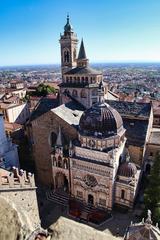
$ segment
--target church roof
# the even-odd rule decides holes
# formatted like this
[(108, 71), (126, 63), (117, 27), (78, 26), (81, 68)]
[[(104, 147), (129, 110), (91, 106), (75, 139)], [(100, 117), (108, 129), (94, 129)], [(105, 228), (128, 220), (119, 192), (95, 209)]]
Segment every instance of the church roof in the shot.
[(123, 121), (123, 125), (126, 130), (126, 132), (125, 137), (126, 135), (127, 140), (126, 144), (129, 145), (137, 146), (142, 147), (144, 146), (146, 140), (146, 136), (149, 122), (146, 120), (132, 119), (132, 115), (131, 113), (128, 117), (128, 118), (122, 116)]
[(127, 177), (131, 177), (135, 176), (136, 172), (137, 174), (137, 169), (135, 164), (131, 162), (123, 162), (119, 167), (118, 171), (118, 175), (121, 176)]
[(126, 130), (127, 145), (131, 145), (136, 146), (143, 147), (145, 142), (149, 121), (150, 114), (151, 110), (151, 104), (149, 103), (128, 102), (124, 101), (119, 101), (107, 100), (108, 103), (119, 112), (122, 117), (123, 121), (123, 125)]
[(78, 56), (78, 60), (83, 59), (87, 59), (85, 50), (83, 40), (82, 38), (80, 48)]
[(69, 102), (65, 104), (63, 104), (58, 107), (51, 110), (54, 113), (59, 117), (65, 121), (70, 125), (73, 125), (74, 127), (78, 127), (80, 118), (84, 110), (84, 109), (81, 105), (76, 102), (72, 101)]
[(159, 226), (156, 226), (152, 225), (151, 212), (152, 211), (148, 210), (148, 216), (146, 220), (142, 219), (142, 222), (141, 222), (137, 224), (131, 224), (128, 229), (126, 233), (125, 240), (159, 240), (160, 238), (160, 231), (158, 227)]
[(80, 240), (91, 240), (89, 239), (98, 240), (117, 240), (121, 239), (118, 237), (114, 237), (109, 231), (107, 232), (105, 232), (99, 231), (94, 228), (84, 224), (77, 222), (61, 216), (54, 224), (50, 226), (50, 230), (54, 233), (56, 232), (57, 233), (55, 237), (55, 233), (51, 239), (51, 240), (66, 239), (67, 239), (73, 240), (78, 239), (78, 235)]
[[(131, 240), (140, 240), (138, 239), (145, 240), (158, 240), (160, 237), (160, 233), (158, 233), (158, 230), (153, 226), (150, 228), (144, 224), (145, 225), (138, 225), (136, 226), (135, 224), (134, 228), (132, 227), (129, 228), (130, 232), (130, 235), (128, 239)], [(127, 238), (125, 239), (127, 240)]]
[(45, 97), (46, 98), (42, 98), (32, 113), (30, 119), (30, 121), (32, 121), (39, 117), (45, 113), (49, 111), (53, 108), (58, 106), (59, 100), (58, 102), (58, 98), (54, 99)]
[(123, 117), (126, 116), (126, 117), (130, 115), (134, 116), (135, 117), (140, 117), (148, 119), (150, 115), (151, 109), (151, 104), (149, 103), (130, 102), (122, 101), (107, 100), (108, 104), (112, 106), (113, 108), (117, 109), (117, 110)]
[(101, 72), (88, 66), (86, 67), (77, 67), (70, 70), (65, 73), (65, 75), (72, 75), (76, 74), (81, 75), (98, 75), (102, 74)]

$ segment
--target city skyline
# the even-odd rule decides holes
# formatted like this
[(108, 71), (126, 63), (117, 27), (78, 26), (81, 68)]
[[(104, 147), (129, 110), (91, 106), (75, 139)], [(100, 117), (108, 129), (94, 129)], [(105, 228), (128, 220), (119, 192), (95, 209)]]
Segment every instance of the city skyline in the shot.
[(15, 0), (14, 3), (10, 0), (0, 3), (1, 11), (0, 20), (1, 24), (0, 28), (1, 32), (0, 47), (1, 58), (0, 62), (0, 66), (22, 65), (43, 64), (51, 64), (60, 63), (60, 50), (58, 41), (61, 33), (63, 33), (63, 27), (66, 22), (66, 16), (69, 12), (71, 22), (80, 42), (83, 36), (85, 46), (87, 50), (87, 56), (91, 62), (160, 62), (160, 58), (158, 52), (160, 52), (160, 34), (158, 30), (160, 27), (160, 18), (159, 14), (160, 2), (156, 0), (152, 3), (148, 0), (134, 1), (134, 3), (124, 0), (121, 4), (118, 0), (110, 1), (103, 0), (99, 3), (83, 0), (79, 3), (75, 4), (73, 0), (68, 0), (66, 6), (64, 1), (57, 1), (31, 0), (25, 1)]

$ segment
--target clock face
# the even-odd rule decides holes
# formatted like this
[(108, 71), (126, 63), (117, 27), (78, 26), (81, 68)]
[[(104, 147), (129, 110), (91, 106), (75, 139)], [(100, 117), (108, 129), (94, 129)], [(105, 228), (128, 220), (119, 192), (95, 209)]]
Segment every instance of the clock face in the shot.
[(93, 140), (89, 140), (89, 142), (88, 142), (90, 147), (95, 147), (96, 144), (94, 140), (92, 139)]

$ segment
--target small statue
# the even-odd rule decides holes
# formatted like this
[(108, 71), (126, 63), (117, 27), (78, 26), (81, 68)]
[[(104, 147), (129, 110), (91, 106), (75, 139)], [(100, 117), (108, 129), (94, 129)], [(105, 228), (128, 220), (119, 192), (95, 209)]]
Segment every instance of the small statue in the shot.
[(151, 212), (152, 211), (148, 210), (148, 214), (146, 215), (148, 215), (148, 219), (152, 220), (151, 219)]
[(147, 213), (148, 216), (145, 222), (148, 224), (152, 224), (151, 215), (152, 214), (150, 210), (148, 210)]
[(128, 148), (126, 148), (126, 162), (129, 162), (130, 160), (130, 156)]

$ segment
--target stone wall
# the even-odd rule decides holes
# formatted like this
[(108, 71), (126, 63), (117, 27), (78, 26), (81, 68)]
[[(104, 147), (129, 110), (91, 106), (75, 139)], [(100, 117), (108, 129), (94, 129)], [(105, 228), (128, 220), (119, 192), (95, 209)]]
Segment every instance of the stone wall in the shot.
[[(91, 93), (90, 94), (90, 89), (84, 88), (77, 88), (75, 85), (75, 88), (62, 88), (61, 86), (61, 94), (60, 94), (62, 97), (61, 102), (64, 103), (65, 103), (64, 97), (63, 97), (62, 93), (67, 89), (69, 95), (71, 96), (79, 102), (84, 106), (88, 108), (89, 107), (91, 106), (91, 101), (90, 97)], [(85, 96), (86, 97), (82, 97), (82, 90), (83, 92)], [(76, 94), (76, 95), (74, 94), (75, 92)]]
[(27, 225), (28, 225), (30, 229), (35, 229), (37, 225), (41, 224), (40, 223), (38, 207), (37, 200), (35, 183), (34, 179), (34, 175), (29, 173), (27, 174), (25, 171), (21, 170), (19, 171), (17, 168), (13, 167), (12, 171), (8, 171), (3, 169), (0, 169), (0, 197), (1, 197), (5, 199), (12, 204), (14, 204), (16, 208), (21, 214), (22, 215), (24, 215), (27, 220)]
[(0, 233), (0, 239), (3, 240), (17, 240), (21, 230), (22, 224), (22, 223), (19, 218), (18, 214), (15, 208), (8, 203), (4, 198), (0, 197)]
[(34, 142), (33, 146), (33, 150), (36, 167), (37, 175), (39, 180), (42, 184), (49, 185), (53, 184), (52, 170), (51, 155), (52, 149), (50, 141), (50, 136), (53, 131), (57, 136), (58, 134), (58, 130), (60, 125), (62, 132), (62, 134), (64, 134), (67, 140), (77, 138), (77, 133), (76, 129), (68, 124), (52, 112), (50, 111), (32, 122), (32, 126), (33, 142)]
[(25, 188), (18, 189), (14, 188), (12, 189), (0, 190), (0, 197), (2, 197), (11, 202), (14, 203), (14, 204), (18, 210), (19, 211), (24, 214), (24, 215), (28, 221), (27, 223), (28, 225), (31, 229), (35, 229), (36, 228), (39, 223), (40, 225), (39, 213), (38, 209), (36, 192), (35, 188), (33, 189), (23, 189)]
[(147, 170), (149, 175), (152, 166), (153, 166), (155, 158), (156, 158), (158, 152), (160, 152), (160, 145), (158, 142), (157, 145), (148, 143), (146, 149), (145, 158), (144, 171), (146, 171), (147, 173)]
[(129, 145), (129, 146), (128, 148), (131, 160), (132, 161), (136, 164), (139, 164), (137, 165), (141, 166), (143, 157), (143, 147), (133, 146), (134, 145)]

